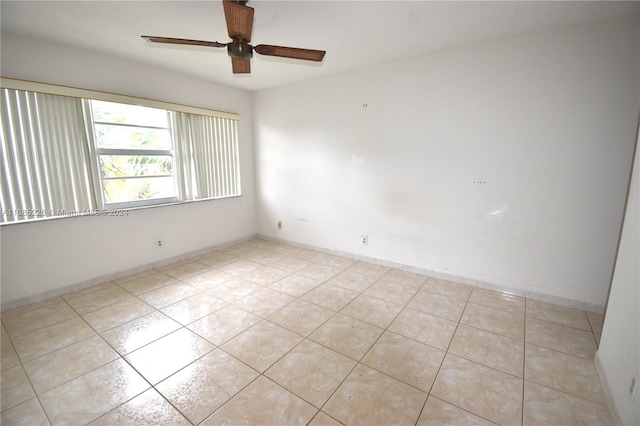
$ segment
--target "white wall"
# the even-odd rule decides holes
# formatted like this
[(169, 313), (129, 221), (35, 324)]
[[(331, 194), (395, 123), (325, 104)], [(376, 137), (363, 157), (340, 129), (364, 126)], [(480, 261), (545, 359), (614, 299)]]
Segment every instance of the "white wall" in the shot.
[[(639, 99), (638, 17), (634, 17), (450, 49), (429, 55), (254, 94), (255, 137), (258, 180), (258, 232), (262, 235), (412, 266), (474, 282), (548, 295), (588, 304), (604, 306), (613, 264), (631, 161)], [(362, 246), (360, 235), (369, 235), (369, 246)], [(284, 222), (281, 231), (276, 229), (277, 220)]]
[[(31, 223), (4, 225), (0, 228), (2, 306), (7, 307), (26, 297), (36, 296), (61, 288), (194, 251), (255, 235), (256, 231), (255, 185), (251, 98), (249, 93), (133, 62), (77, 49), (3, 33), (1, 49), (2, 76), (104, 91), (236, 113), (240, 114), (239, 139), (241, 166), (242, 197), (131, 211), (127, 217), (98, 217), (70, 218)], [(155, 244), (158, 239), (163, 239), (163, 247), (159, 249)]]
[(601, 381), (609, 390), (610, 404), (623, 425), (640, 425), (640, 383), (636, 383), (636, 396), (635, 402), (629, 393), (633, 377), (640, 381), (640, 229), (639, 225), (640, 211), (640, 150), (636, 150), (634, 169), (622, 233), (603, 329), (602, 339), (596, 357), (598, 362)]

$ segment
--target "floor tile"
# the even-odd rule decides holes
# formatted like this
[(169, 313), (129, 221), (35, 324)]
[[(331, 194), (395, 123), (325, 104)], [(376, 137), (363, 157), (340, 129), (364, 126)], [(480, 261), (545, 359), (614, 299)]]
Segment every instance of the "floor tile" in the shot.
[(416, 426), (431, 426), (452, 425), (461, 426), (465, 425), (472, 426), (491, 426), (496, 424), (445, 402), (432, 396), (429, 396)]
[(213, 268), (218, 268), (233, 262), (239, 260), (238, 258), (230, 254), (219, 251), (215, 251), (205, 257), (198, 258), (198, 262), (206, 265)]
[(295, 301), (266, 318), (272, 322), (296, 333), (302, 336), (307, 336), (319, 327), (335, 314), (333, 311), (303, 300), (295, 300)]
[(430, 277), (425, 283), (422, 288), (429, 291), (451, 297), (467, 301), (473, 289), (471, 286), (442, 279)]
[(519, 377), (523, 377), (524, 353), (524, 342), (496, 334), (462, 324), (460, 324), (457, 329), (453, 339), (449, 348), (449, 352), (458, 356)]
[(209, 292), (205, 292), (196, 294), (169, 305), (161, 309), (164, 314), (184, 325), (189, 324), (229, 304), (228, 303), (216, 297)]
[(256, 371), (219, 349), (216, 349), (158, 384), (156, 388), (165, 398), (194, 424), (200, 423), (258, 376)]
[(264, 250), (262, 250), (256, 247), (242, 243), (229, 247), (226, 247), (221, 250), (228, 254), (241, 258), (248, 258)]
[(151, 275), (157, 272), (155, 269), (151, 268), (149, 269), (135, 273), (126, 275), (112, 280), (113, 283), (120, 285), (136, 279)]
[(587, 311), (586, 312), (587, 316), (593, 332), (596, 333), (601, 333), (602, 331), (603, 324), (604, 320), (604, 315)]
[(154, 274), (148, 275), (120, 284), (121, 287), (135, 295), (140, 295), (163, 287), (170, 284), (178, 282), (175, 278), (169, 276), (159, 272), (155, 272)]
[(372, 285), (376, 280), (376, 278), (347, 270), (340, 273), (329, 280), (328, 283), (333, 285), (357, 292), (362, 292)]
[(14, 338), (13, 342), (22, 362), (26, 362), (97, 334), (81, 317), (75, 317), (70, 319)]
[(416, 288), (392, 282), (384, 282), (378, 281), (365, 290), (364, 294), (404, 306), (408, 303), (418, 290)]
[(447, 350), (456, 329), (457, 323), (449, 320), (406, 307), (396, 318), (389, 327), (388, 330), (394, 332), (442, 350)]
[(543, 320), (582, 329), (587, 331), (591, 331), (591, 327), (585, 311), (530, 299), (527, 299), (526, 304), (526, 315), (532, 317)]
[(338, 311), (346, 306), (350, 302), (358, 296), (359, 293), (329, 284), (322, 284), (301, 297), (302, 299), (335, 311)]
[(21, 364), (1, 371), (0, 387), (1, 407), (2, 412), (18, 405), (35, 397), (36, 395)]
[(320, 410), (308, 425), (311, 426), (341, 426), (342, 424), (325, 413)]
[(173, 425), (242, 423), (332, 425), (352, 424), (471, 425), (506, 424), (611, 424), (592, 357), (602, 332), (603, 315), (461, 284), (395, 268), (391, 268), (270, 240), (254, 239), (193, 256), (0, 313), (2, 424), (162, 424)]
[(173, 426), (191, 426), (191, 423), (184, 417), (154, 389), (149, 389), (125, 403), (112, 410), (89, 424), (92, 426), (132, 426), (145, 425), (152, 426), (156, 425)]
[(237, 425), (242, 424), (249, 425), (253, 424), (276, 425), (306, 425), (318, 411), (313, 406), (263, 376), (261, 376), (253, 382), (203, 422), (202, 425)]
[(25, 363), (24, 367), (37, 393), (41, 394), (91, 371), (120, 357), (100, 336), (94, 336)]
[(295, 253), (295, 258), (302, 259), (313, 262), (320, 262), (321, 260), (330, 256), (329, 254), (307, 249), (301, 249)]
[[(332, 255), (329, 254), (318, 259), (317, 260), (318, 263), (338, 268), (344, 270), (355, 264), (356, 260), (340, 256)], [(297, 257), (300, 257), (300, 253), (298, 253)]]
[(131, 293), (117, 286), (112, 287), (99, 290), (92, 293), (68, 300), (67, 303), (81, 315), (128, 299), (134, 297)]
[(553, 389), (525, 381), (524, 396), (524, 411), (523, 422), (524, 426), (537, 425), (579, 425), (612, 425), (607, 406), (594, 403)]
[(13, 367), (20, 364), (21, 362), (15, 349), (10, 340), (6, 340), (1, 343), (1, 347), (0, 366), (2, 370)]
[(194, 322), (187, 327), (192, 331), (218, 346), (223, 344), (247, 329), (261, 321), (261, 318), (251, 313), (232, 305), (229, 305), (206, 316), (201, 319)]
[(264, 239), (261, 237), (257, 237), (246, 242), (248, 245), (265, 250), (271, 250), (279, 244), (281, 244), (273, 241), (268, 240)]
[(93, 293), (97, 291), (101, 291), (118, 288), (113, 281), (106, 282), (91, 286), (67, 293), (61, 296), (64, 300), (68, 300), (89, 294)]
[(344, 424), (386, 425), (391, 424), (415, 424), (419, 416), (427, 394), (379, 372), (363, 365), (359, 364), (338, 389), (323, 408), (323, 411)]
[(580, 398), (601, 404), (605, 404), (604, 398), (596, 370), (593, 361), (577, 357), (526, 343), (525, 354), (525, 379), (532, 382), (574, 395)]
[(233, 275), (238, 276), (243, 276), (249, 273), (264, 267), (261, 263), (254, 262), (247, 260), (242, 259), (226, 264), (217, 268), (218, 269)]
[(360, 360), (380, 336), (384, 330), (381, 328), (342, 314), (337, 314), (329, 320), (313, 333), (308, 338), (355, 360)]
[(305, 277), (296, 274), (292, 274), (287, 277), (276, 282), (270, 285), (270, 288), (283, 292), (295, 297), (299, 297), (319, 286), (322, 282)]
[(413, 287), (418, 289), (422, 287), (429, 277), (422, 275), (398, 269), (392, 268), (380, 278), (383, 282), (392, 282), (409, 286)]
[(524, 340), (524, 335), (525, 317), (523, 316), (499, 309), (495, 309), (490, 307), (469, 302), (459, 323), (468, 325), (508, 337), (520, 340)]
[(285, 255), (278, 260), (274, 262), (270, 263), (271, 266), (288, 271), (293, 273), (301, 270), (313, 264), (313, 262), (299, 258), (294, 257)]
[(380, 278), (388, 272), (390, 268), (385, 266), (361, 261), (357, 261), (357, 262), (348, 268), (347, 271), (354, 272), (366, 275), (376, 279), (376, 280)]
[(262, 321), (256, 325), (221, 346), (224, 351), (232, 355), (262, 373), (286, 353), (302, 341), (302, 337), (288, 330), (267, 321)]
[(519, 378), (453, 355), (447, 354), (432, 389), (431, 394), (437, 398), (484, 418), (499, 424), (520, 424), (522, 415), (522, 398), (523, 380)]
[[(292, 256), (296, 257), (305, 251), (305, 249), (303, 248), (290, 245), (286, 244), (278, 244), (272, 248), (272, 250), (278, 253), (288, 256)], [(301, 259), (300, 257), (297, 258)]]
[(445, 318), (454, 321), (458, 322), (465, 308), (466, 302), (462, 300), (432, 292), (427, 290), (422, 289), (416, 293), (407, 306), (427, 313)]
[(248, 273), (243, 276), (243, 278), (255, 283), (267, 286), (276, 282), (286, 277), (291, 274), (291, 272), (280, 269), (270, 266), (264, 266), (264, 267)]
[(130, 322), (109, 330), (100, 335), (118, 352), (122, 355), (125, 355), (175, 331), (180, 328), (180, 324), (169, 318), (165, 315), (156, 311)]
[(525, 298), (521, 297), (505, 292), (501, 292), (478, 288), (474, 288), (469, 301), (474, 303), (492, 307), (523, 315), (525, 314)]
[(60, 295), (55, 297), (49, 298), (44, 300), (24, 305), (19, 307), (4, 311), (1, 313), (3, 320), (9, 317), (18, 315), (22, 315), (28, 312), (43, 308), (49, 306), (58, 304), (64, 300)]
[(366, 365), (428, 393), (430, 390), (445, 355), (445, 352), (391, 332), (385, 332), (364, 357), (361, 362)]
[(181, 265), (168, 269), (163, 270), (163, 273), (174, 278), (178, 280), (183, 280), (190, 277), (209, 271), (210, 267), (202, 263), (196, 262), (192, 262)]
[(156, 264), (155, 269), (161, 272), (163, 272), (170, 269), (193, 262), (193, 260), (189, 259), (182, 258), (174, 261), (168, 260), (162, 261), (158, 263), (160, 264)]
[(160, 309), (169, 305), (196, 294), (200, 293), (201, 291), (184, 283), (176, 282), (140, 295), (138, 296), (144, 301), (155, 308)]
[(282, 259), (283, 255), (270, 250), (259, 249), (245, 256), (246, 259), (259, 263), (267, 265), (270, 265), (277, 262)]
[(306, 339), (265, 372), (266, 376), (303, 399), (319, 408), (324, 404), (335, 390), (347, 376), (355, 366), (356, 362), (325, 347), (310, 341)]
[[(187, 329), (183, 328), (157, 340), (127, 355), (125, 359), (143, 376), (152, 384), (154, 385), (211, 351), (215, 348), (212, 344)], [(178, 352), (174, 348), (182, 348)]]
[(2, 322), (8, 334), (13, 338), (63, 321), (77, 316), (77, 313), (65, 302), (61, 298), (59, 302), (33, 309), (20, 308), (2, 313)]
[(83, 315), (82, 318), (99, 333), (123, 324), (152, 312), (154, 309), (149, 305), (137, 298), (133, 297), (117, 303), (96, 310)]
[(0, 341), (4, 342), (4, 341), (9, 339), (9, 336), (5, 329), (4, 325), (0, 325), (0, 329), (1, 337)]
[(580, 357), (585, 359), (592, 360), (597, 348), (596, 342), (592, 332), (532, 318), (527, 318), (526, 323), (526, 341), (533, 344)]
[(149, 388), (149, 384), (132, 368), (121, 358), (114, 361), (60, 386), (40, 396), (40, 400), (47, 415), (53, 424), (86, 424), (94, 420)]
[(0, 417), (0, 423), (6, 425), (42, 426), (49, 426), (49, 422), (37, 398), (33, 398), (31, 399), (3, 412)]
[(183, 279), (182, 282), (196, 288), (200, 290), (208, 290), (221, 284), (222, 284), (236, 277), (216, 269), (212, 269), (208, 271), (188, 278)]
[(396, 304), (377, 298), (362, 294), (353, 300), (340, 311), (341, 313), (364, 321), (382, 328), (386, 328), (395, 318), (402, 309), (401, 305)]
[(239, 300), (257, 291), (261, 290), (265, 287), (263, 286), (238, 277), (235, 277), (215, 287), (208, 291), (213, 295), (229, 303)]
[(330, 279), (338, 274), (343, 271), (343, 268), (322, 264), (316, 263), (299, 270), (295, 273), (318, 281), (324, 282)]
[(239, 307), (263, 318), (268, 316), (297, 299), (289, 295), (273, 289), (265, 287), (233, 303)]

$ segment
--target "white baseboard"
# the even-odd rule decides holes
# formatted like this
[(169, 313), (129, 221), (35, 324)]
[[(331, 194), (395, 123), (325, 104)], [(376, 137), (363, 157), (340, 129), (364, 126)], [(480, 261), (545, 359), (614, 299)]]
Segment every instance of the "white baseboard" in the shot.
[(505, 292), (518, 296), (559, 305), (583, 310), (601, 314), (605, 313), (605, 306), (588, 303), (558, 296), (555, 296), (537, 292), (512, 288), (485, 281), (473, 279), (466, 277), (434, 271), (423, 268), (415, 267), (384, 260), (341, 251), (328, 249), (258, 234), (257, 238), (290, 245), (362, 261), (389, 267), (432, 277), (496, 291)]
[(598, 313), (604, 313), (605, 307), (601, 305), (596, 305), (541, 293), (511, 288), (484, 281), (454, 275), (401, 264), (394, 262), (363, 256), (337, 250), (333, 250), (261, 235), (259, 234), (183, 254), (126, 270), (76, 283), (60, 288), (7, 302), (0, 303), (0, 312), (37, 302), (102, 283), (145, 271), (188, 258), (200, 255), (257, 238), (281, 243), (371, 263), (447, 280), (482, 288), (509, 293), (518, 296)]
[(606, 373), (602, 366), (598, 351), (596, 351), (594, 358), (594, 362), (595, 366), (600, 382), (603, 393), (611, 418), (613, 425), (622, 425), (621, 418), (613, 397), (610, 384)]
[(256, 239), (256, 234), (248, 237), (201, 249), (168, 258), (155, 262), (143, 265), (133, 268), (94, 278), (30, 296), (23, 297), (12, 301), (6, 302), (2, 301), (0, 308), (2, 312), (29, 304), (42, 301), (74, 291), (79, 290), (99, 284), (121, 278), (130, 275), (142, 272), (166, 265), (185, 259), (201, 255), (254, 239)]

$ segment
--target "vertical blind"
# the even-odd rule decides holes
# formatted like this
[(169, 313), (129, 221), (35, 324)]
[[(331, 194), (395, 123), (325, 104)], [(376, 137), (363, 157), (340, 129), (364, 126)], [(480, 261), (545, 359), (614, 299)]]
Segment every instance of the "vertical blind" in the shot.
[(0, 122), (2, 177), (0, 200), (3, 222), (7, 222), (51, 216), (64, 215), (66, 211), (78, 212), (96, 209), (94, 189), (90, 169), (91, 165), (80, 99), (76, 98), (7, 89), (2, 89), (1, 94), (2, 109)]
[[(180, 160), (179, 166), (181, 177), (180, 181), (182, 193), (185, 199), (196, 199), (225, 197), (240, 194), (240, 182), (237, 140), (237, 121), (216, 117), (176, 112), (173, 114), (175, 139), (181, 142), (177, 144), (177, 156)], [(206, 143), (210, 140), (217, 140), (216, 144)]]
[[(0, 204), (3, 223), (93, 211), (102, 207), (98, 191), (102, 191), (97, 172), (93, 138), (86, 123), (86, 116), (83, 112), (83, 100), (80, 98), (1, 88), (1, 118), (0, 122), (1, 162)], [(240, 184), (237, 119), (171, 111), (177, 166), (177, 180), (181, 201), (233, 196), (241, 194)]]

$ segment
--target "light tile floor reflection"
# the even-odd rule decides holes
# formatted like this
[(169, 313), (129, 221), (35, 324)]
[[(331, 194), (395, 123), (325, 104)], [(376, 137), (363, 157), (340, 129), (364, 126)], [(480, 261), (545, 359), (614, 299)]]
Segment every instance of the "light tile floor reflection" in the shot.
[(274, 242), (258, 239), (2, 313), (1, 424), (64, 424), (158, 424), (381, 425), (394, 424), (427, 425), (500, 424), (510, 425), (611, 424), (593, 361), (602, 326), (602, 315), (491, 291)]

